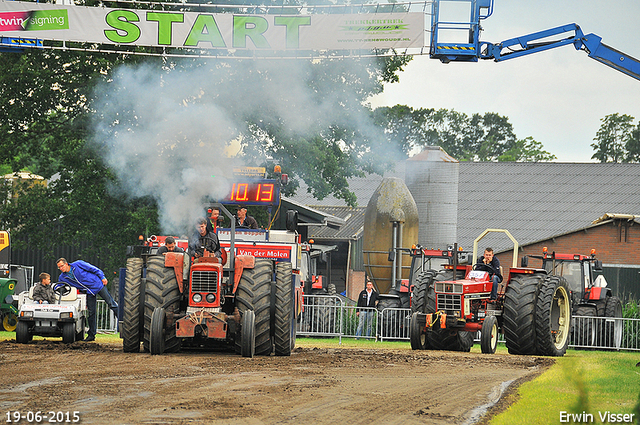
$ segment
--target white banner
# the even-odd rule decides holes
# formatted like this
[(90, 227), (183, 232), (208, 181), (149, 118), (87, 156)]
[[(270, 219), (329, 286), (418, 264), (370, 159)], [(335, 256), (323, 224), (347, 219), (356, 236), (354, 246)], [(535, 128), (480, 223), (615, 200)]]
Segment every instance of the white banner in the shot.
[(0, 0), (0, 36), (38, 39), (125, 45), (233, 50), (238, 49), (271, 51), (414, 48), (424, 48), (424, 28), (425, 18), (423, 13), (379, 13), (375, 14), (245, 15), (226, 13), (205, 13), (73, 6)]

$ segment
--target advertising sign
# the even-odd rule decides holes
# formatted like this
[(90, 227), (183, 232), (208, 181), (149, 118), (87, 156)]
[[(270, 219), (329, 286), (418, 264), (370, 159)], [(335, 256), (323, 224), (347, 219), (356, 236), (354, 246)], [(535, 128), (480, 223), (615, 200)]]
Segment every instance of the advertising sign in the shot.
[(305, 50), (423, 48), (425, 40), (425, 15), (420, 12), (375, 13), (371, 14), (247, 15), (227, 13), (215, 13), (103, 8), (0, 0), (0, 36), (122, 45), (205, 49), (287, 51)]

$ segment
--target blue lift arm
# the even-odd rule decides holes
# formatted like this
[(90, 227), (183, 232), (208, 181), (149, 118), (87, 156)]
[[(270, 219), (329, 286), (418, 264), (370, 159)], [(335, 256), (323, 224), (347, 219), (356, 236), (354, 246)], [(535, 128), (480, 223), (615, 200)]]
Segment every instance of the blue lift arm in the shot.
[[(484, 59), (493, 59), (497, 62), (571, 44), (578, 50), (583, 50), (587, 52), (588, 56), (636, 79), (640, 80), (640, 61), (615, 49), (601, 42), (602, 38), (594, 34), (584, 35), (578, 24), (570, 24), (507, 40), (497, 44), (485, 43), (480, 43), (479, 58)], [(549, 41), (549, 37), (568, 35), (567, 37)]]
[[(476, 62), (480, 59), (492, 59), (498, 62), (571, 44), (578, 50), (584, 50), (592, 58), (640, 81), (640, 61), (601, 42), (602, 38), (594, 34), (585, 35), (577, 24), (570, 24), (506, 40), (496, 44), (479, 41), (481, 28), (480, 21), (489, 17), (493, 11), (493, 0), (435, 0), (433, 7), (431, 33), (430, 57), (446, 63), (453, 61)], [(459, 21), (440, 21), (441, 8), (451, 4), (459, 4), (468, 3), (471, 11), (469, 20)], [(443, 38), (453, 32), (462, 30), (464, 35), (462, 42), (442, 42)]]

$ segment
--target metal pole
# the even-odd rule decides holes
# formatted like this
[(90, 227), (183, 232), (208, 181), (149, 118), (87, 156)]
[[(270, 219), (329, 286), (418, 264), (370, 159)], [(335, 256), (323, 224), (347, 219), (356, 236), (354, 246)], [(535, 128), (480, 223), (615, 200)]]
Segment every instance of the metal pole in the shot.
[(397, 254), (397, 240), (398, 222), (393, 222), (392, 231), (392, 243), (393, 261), (392, 270), (391, 283), (392, 289), (396, 282), (396, 276)]

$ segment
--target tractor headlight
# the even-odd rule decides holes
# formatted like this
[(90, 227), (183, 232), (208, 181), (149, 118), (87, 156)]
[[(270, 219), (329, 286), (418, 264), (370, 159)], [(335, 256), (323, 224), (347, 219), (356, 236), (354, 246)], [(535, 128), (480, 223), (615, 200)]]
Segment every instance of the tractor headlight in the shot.
[(200, 303), (202, 300), (202, 295), (197, 293), (192, 296), (192, 300), (196, 303)]
[(20, 316), (23, 317), (28, 318), (33, 317), (33, 311), (24, 311), (20, 313)]
[(216, 297), (215, 294), (211, 293), (206, 295), (206, 301), (209, 303), (214, 303), (216, 301)]
[(69, 318), (73, 318), (73, 312), (63, 312), (60, 314), (60, 318), (62, 319)]

